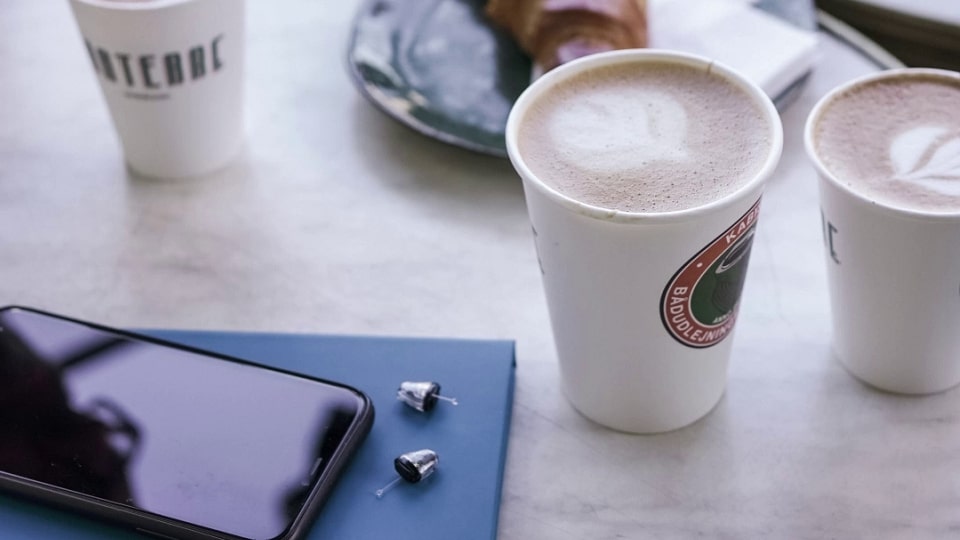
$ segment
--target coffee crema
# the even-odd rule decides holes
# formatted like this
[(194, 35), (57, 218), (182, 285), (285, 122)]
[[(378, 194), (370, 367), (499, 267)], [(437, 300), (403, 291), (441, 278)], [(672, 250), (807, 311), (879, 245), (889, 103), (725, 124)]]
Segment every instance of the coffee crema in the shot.
[(558, 83), (551, 91), (538, 96), (522, 119), (518, 132), (518, 148), (525, 164), (541, 181), (568, 197), (595, 206), (629, 212), (670, 212), (698, 207), (728, 195), (757, 175), (768, 158), (774, 136), (760, 106), (744, 89), (706, 66), (700, 67), (663, 61), (644, 61), (602, 66), (579, 73)]
[(938, 75), (927, 72), (902, 74), (892, 77), (872, 80), (854, 86), (833, 97), (823, 108), (813, 127), (813, 142), (816, 153), (825, 168), (840, 182), (870, 199), (885, 205), (919, 211), (960, 212), (960, 76)]

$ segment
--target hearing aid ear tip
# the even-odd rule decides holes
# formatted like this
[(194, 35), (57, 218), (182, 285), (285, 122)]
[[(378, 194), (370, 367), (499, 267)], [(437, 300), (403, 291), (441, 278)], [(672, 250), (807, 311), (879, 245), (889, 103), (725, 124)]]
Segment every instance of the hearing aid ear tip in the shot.
[(399, 456), (394, 460), (394, 465), (398, 474), (407, 481), (411, 483), (416, 483), (431, 475), (436, 469), (439, 463), (439, 457), (435, 451), (428, 449), (420, 450), (406, 453)]
[(418, 483), (434, 473), (439, 463), (439, 457), (437, 453), (430, 449), (424, 449), (402, 454), (394, 459), (394, 466), (399, 476), (375, 492), (377, 498), (382, 498), (385, 493), (391, 489), (402, 479), (409, 483)]
[(439, 383), (430, 381), (419, 382), (415, 381), (403, 381), (397, 391), (397, 399), (403, 402), (407, 405), (421, 412), (427, 412), (432, 410), (440, 399), (450, 402), (456, 406), (458, 400), (440, 395), (441, 387)]

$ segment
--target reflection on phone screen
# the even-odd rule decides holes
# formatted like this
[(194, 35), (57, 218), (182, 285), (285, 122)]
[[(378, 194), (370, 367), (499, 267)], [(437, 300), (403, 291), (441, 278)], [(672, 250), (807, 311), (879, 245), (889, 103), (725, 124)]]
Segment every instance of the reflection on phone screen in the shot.
[(218, 530), (250, 538), (274, 538), (287, 529), (363, 404), (350, 390), (308, 379), (130, 338), (66, 320), (24, 310), (0, 311), (0, 470), (12, 474)]

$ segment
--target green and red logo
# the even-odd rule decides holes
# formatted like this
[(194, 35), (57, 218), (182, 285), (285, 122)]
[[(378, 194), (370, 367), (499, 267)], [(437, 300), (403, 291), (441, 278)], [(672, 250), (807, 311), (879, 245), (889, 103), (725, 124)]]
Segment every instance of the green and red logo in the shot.
[(681, 344), (695, 348), (706, 348), (719, 343), (732, 331), (736, 318), (760, 206), (759, 199), (739, 220), (688, 261), (671, 279), (664, 290), (661, 300), (661, 317), (666, 330)]

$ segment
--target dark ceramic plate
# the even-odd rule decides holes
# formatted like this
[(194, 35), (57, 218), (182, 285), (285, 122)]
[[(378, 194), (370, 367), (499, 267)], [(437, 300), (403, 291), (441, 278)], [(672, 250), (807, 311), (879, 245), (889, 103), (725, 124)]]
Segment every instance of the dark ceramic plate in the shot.
[(511, 106), (530, 81), (531, 62), (506, 33), (492, 27), (486, 20), (483, 11), (485, 0), (371, 0), (363, 6), (356, 20), (348, 52), (349, 65), (355, 82), (363, 94), (384, 112), (420, 132), (449, 143), (487, 154), (505, 156), (504, 129)]
[[(348, 51), (348, 62), (354, 82), (365, 96), (385, 113), (421, 133), (448, 143), (491, 155), (506, 156), (504, 129), (511, 106), (530, 82), (531, 62), (506, 32), (492, 26), (483, 13), (486, 0), (367, 0), (356, 17)], [(810, 28), (815, 24), (811, 7), (788, 0), (761, 0), (755, 5), (802, 28)], [(804, 74), (774, 100), (781, 109), (791, 102), (808, 77)]]

